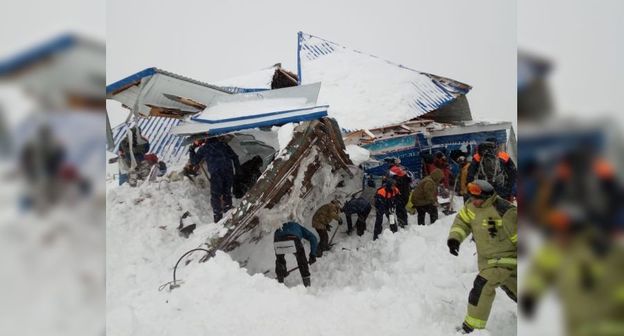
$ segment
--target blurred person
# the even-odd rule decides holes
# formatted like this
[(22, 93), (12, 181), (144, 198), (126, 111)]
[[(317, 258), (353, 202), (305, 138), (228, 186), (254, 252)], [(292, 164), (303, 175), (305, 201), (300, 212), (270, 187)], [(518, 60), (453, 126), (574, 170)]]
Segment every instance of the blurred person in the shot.
[(487, 181), (494, 186), (498, 195), (512, 202), (514, 195), (514, 190), (517, 177), (517, 171), (516, 166), (508, 153), (499, 150), (495, 139), (490, 139), (478, 145), (477, 149), (477, 153), (473, 155), (468, 171), (467, 178), (468, 183), (478, 179)]
[(477, 180), (468, 184), (468, 191), (471, 196), (471, 201), (467, 202), (457, 215), (450, 230), (447, 242), (450, 254), (458, 256), (460, 245), (471, 233), (477, 249), (479, 273), (474, 281), (473, 287), (469, 294), (467, 314), (460, 330), (464, 334), (470, 333), (476, 329), (484, 329), (488, 320), (497, 288), (501, 288), (512, 300), (517, 301), (517, 254), (516, 249), (517, 237), (517, 214), (516, 209), (511, 203), (497, 195), (493, 186), (485, 180)]
[(67, 156), (67, 150), (58, 137), (54, 135), (51, 126), (44, 123), (23, 146), (19, 156), (19, 170), (24, 177), (27, 187), (26, 194), (21, 200), (20, 206), (24, 209), (34, 209), (45, 212), (49, 207), (54, 205), (62, 198), (67, 198), (74, 195), (70, 192), (73, 188), (82, 196), (90, 191), (90, 183), (80, 173), (77, 167), (69, 162)]
[(394, 179), (396, 187), (398, 188), (400, 193), (397, 198), (396, 212), (398, 223), (401, 227), (405, 227), (408, 223), (408, 219), (406, 207), (410, 192), (410, 187), (412, 180), (406, 169), (400, 165), (400, 158), (392, 158), (390, 164), (387, 176)]
[(466, 160), (465, 156), (460, 156), (457, 161), (460, 169), (459, 172), (459, 185), (458, 190), (459, 188), (459, 193), (463, 198), (464, 203), (468, 201), (469, 197), (467, 190), (467, 181), (468, 171), (471, 163)]
[(365, 198), (360, 196), (358, 197), (354, 197), (350, 200), (345, 203), (342, 209), (345, 215), (347, 224), (347, 234), (350, 235), (353, 229), (352, 218), (353, 214), (357, 215), (356, 225), (356, 231), (358, 236), (362, 236), (366, 229), (366, 221), (371, 211), (372, 207), (370, 202)]
[(434, 158), (433, 163), (433, 167), (430, 167), (429, 176), (436, 169), (440, 169), (443, 174), (442, 184), (445, 188), (445, 189), (449, 190), (450, 186), (451, 175), (451, 170), (450, 165), (446, 156), (441, 152), (436, 152)]
[[(288, 254), (293, 254), (295, 255), (304, 286), (308, 288), (311, 284), (310, 274), (308, 264), (314, 264), (316, 261), (316, 257), (318, 249), (318, 242), (314, 234), (301, 225), (292, 221), (283, 224), (281, 228), (275, 231), (274, 236), (274, 245), (276, 257), (276, 265), (275, 272), (279, 283), (283, 283), (285, 277), (289, 276), (285, 255)], [(306, 259), (305, 250), (301, 240), (306, 239), (310, 244), (309, 260)]]
[(342, 224), (342, 220), (340, 215), (341, 211), (340, 201), (336, 200), (332, 200), (332, 201), (319, 207), (313, 215), (312, 220), (312, 225), (319, 235), (320, 241), (317, 256), (322, 257), (324, 251), (330, 251), (329, 237), (328, 233), (332, 228), (330, 224), (334, 220), (338, 222), (338, 226)]
[(529, 318), (534, 315), (538, 302), (550, 288), (557, 290), (563, 309), (566, 332), (571, 335), (613, 335), (621, 331), (624, 324), (624, 303), (621, 299), (621, 291), (624, 284), (624, 251), (621, 241), (624, 233), (620, 216), (624, 207), (622, 203), (622, 187), (617, 180), (613, 166), (601, 157), (594, 148), (588, 146), (574, 149), (567, 153), (556, 166), (552, 180), (544, 186), (546, 203), (541, 208), (539, 219), (547, 235), (546, 243), (538, 250), (530, 264), (523, 287), (520, 303), (521, 311)]
[(397, 198), (399, 197), (400, 192), (392, 179), (386, 179), (381, 187), (377, 189), (375, 196), (376, 220), (373, 235), (373, 240), (377, 240), (380, 233), (381, 235), (382, 229), (383, 218), (385, 215), (388, 219), (390, 229), (393, 233), (398, 231), (396, 215)]
[(425, 225), (425, 220), (426, 214), (429, 214), (430, 220), (430, 224), (433, 224), (438, 218), (438, 187), (443, 178), (443, 172), (439, 169), (435, 169), (430, 175), (420, 180), (410, 195), (410, 202), (412, 207), (411, 212), (416, 211), (417, 215), (418, 225)]
[(199, 143), (194, 142), (189, 148), (190, 163), (193, 165), (199, 165), (202, 160), (206, 162), (210, 176), (210, 181), (211, 203), (215, 223), (221, 220), (224, 214), (232, 208), (232, 190), (234, 177), (240, 169), (240, 165), (238, 156), (230, 146), (218, 137), (210, 137), (195, 151)]

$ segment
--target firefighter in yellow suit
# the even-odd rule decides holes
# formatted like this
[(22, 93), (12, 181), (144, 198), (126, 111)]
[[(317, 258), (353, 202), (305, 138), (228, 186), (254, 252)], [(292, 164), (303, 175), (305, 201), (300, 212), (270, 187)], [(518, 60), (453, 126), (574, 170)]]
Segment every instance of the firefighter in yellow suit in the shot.
[(462, 333), (469, 333), (476, 329), (484, 329), (489, 317), (497, 286), (503, 289), (511, 299), (517, 302), (517, 212), (516, 207), (496, 194), (492, 185), (482, 180), (476, 180), (468, 184), (468, 192), (471, 198), (459, 212), (451, 228), (447, 242), (451, 254), (457, 256), (460, 245), (471, 233), (476, 244), (478, 259), (479, 273), (474, 281), (473, 287), (469, 294), (467, 314), (461, 328)]

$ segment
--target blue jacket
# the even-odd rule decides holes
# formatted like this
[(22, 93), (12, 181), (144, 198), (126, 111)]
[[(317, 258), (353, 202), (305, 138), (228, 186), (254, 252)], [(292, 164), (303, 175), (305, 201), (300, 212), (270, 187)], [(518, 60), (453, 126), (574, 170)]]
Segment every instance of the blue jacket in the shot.
[(196, 153), (192, 146), (189, 152), (191, 164), (196, 165), (203, 159), (206, 161), (209, 173), (226, 173), (231, 172), (234, 176), (234, 169), (238, 170), (240, 165), (238, 157), (229, 145), (221, 141), (209, 139), (203, 146), (202, 145)]
[(314, 234), (301, 225), (295, 222), (287, 222), (279, 229), (275, 231), (274, 238), (275, 239), (281, 238), (285, 236), (295, 236), (301, 239), (305, 239), (309, 241), (311, 250), (310, 254), (316, 256), (318, 244), (318, 240)]
[(342, 209), (344, 213), (348, 216), (354, 214), (365, 213), (366, 211), (370, 211), (371, 207), (370, 202), (362, 197), (357, 197), (346, 202)]

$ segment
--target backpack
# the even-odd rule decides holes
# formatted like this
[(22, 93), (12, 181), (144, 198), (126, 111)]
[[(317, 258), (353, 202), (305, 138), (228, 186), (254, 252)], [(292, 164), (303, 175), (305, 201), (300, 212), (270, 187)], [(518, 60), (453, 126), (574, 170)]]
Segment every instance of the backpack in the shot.
[(484, 143), (478, 146), (478, 151), (480, 158), (479, 165), (476, 177), (478, 179), (486, 180), (487, 181), (494, 186), (504, 186), (506, 181), (506, 176), (505, 172), (501, 166), (501, 162), (496, 153), (496, 145), (488, 143)]

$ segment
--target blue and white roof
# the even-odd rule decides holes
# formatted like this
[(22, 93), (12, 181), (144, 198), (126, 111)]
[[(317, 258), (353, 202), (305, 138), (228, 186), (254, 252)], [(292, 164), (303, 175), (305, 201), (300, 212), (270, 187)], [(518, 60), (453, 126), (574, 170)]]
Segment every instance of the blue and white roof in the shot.
[(205, 133), (213, 135), (253, 128), (280, 125), (292, 122), (298, 122), (316, 119), (327, 116), (328, 105), (319, 106), (316, 104), (320, 88), (320, 83), (259, 92), (239, 94), (219, 98), (216, 102), (207, 107), (204, 111), (173, 129), (174, 134), (188, 134)]
[(349, 129), (373, 128), (400, 122), (421, 116), (455, 100), (458, 96), (467, 94), (472, 87), (465, 84), (446, 78), (417, 71), (381, 58), (350, 49), (338, 44), (315, 36), (300, 32), (298, 36), (298, 75), (301, 83), (323, 82), (318, 102), (331, 104), (329, 116), (334, 117), (342, 128)]
[(6, 59), (0, 60), (0, 80), (10, 79), (12, 84), (16, 85), (40, 102), (45, 103), (47, 109), (67, 110), (67, 99), (68, 95), (86, 97), (93, 99), (103, 98), (102, 86), (105, 85), (105, 68), (106, 56), (104, 43), (70, 34), (65, 34), (46, 41)]
[(168, 163), (176, 163), (187, 153), (187, 145), (183, 145), (184, 137), (177, 136), (171, 133), (171, 128), (177, 125), (182, 121), (177, 119), (164, 117), (156, 117), (152, 116), (147, 118), (139, 118), (136, 122), (128, 123), (124, 123), (112, 129), (113, 139), (115, 146), (113, 152), (117, 152), (121, 140), (126, 136), (128, 128), (135, 125), (139, 126), (142, 135), (147, 138), (150, 143), (150, 152), (155, 154), (162, 160)]

